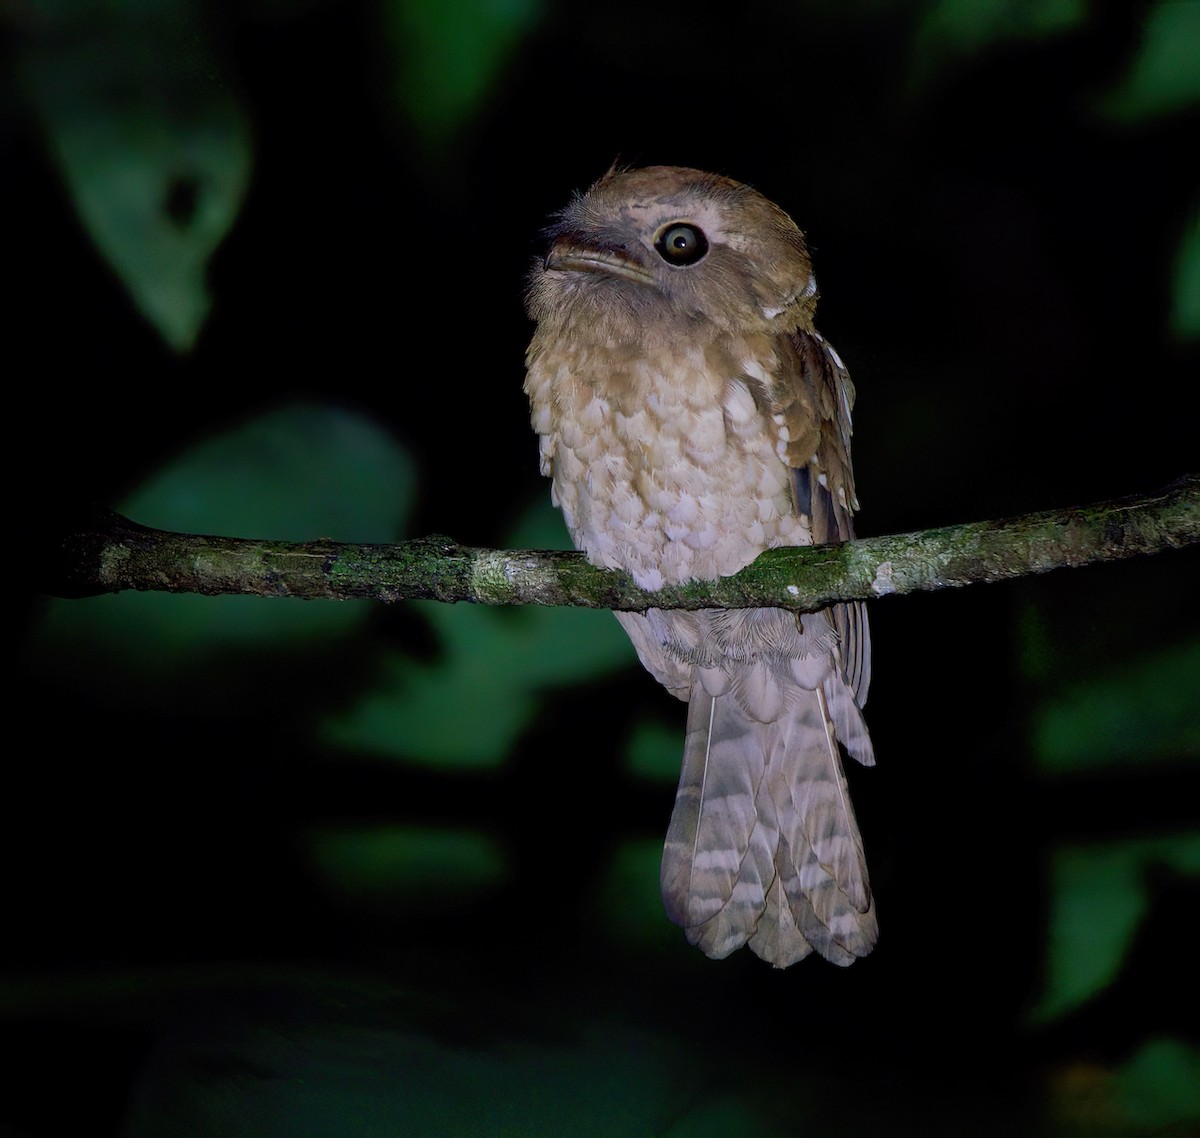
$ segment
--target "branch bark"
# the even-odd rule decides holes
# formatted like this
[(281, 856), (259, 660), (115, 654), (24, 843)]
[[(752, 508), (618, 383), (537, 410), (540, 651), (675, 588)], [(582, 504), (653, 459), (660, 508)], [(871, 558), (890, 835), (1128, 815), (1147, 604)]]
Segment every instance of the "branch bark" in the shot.
[(529, 604), (581, 606), (635, 611), (647, 608), (780, 607), (809, 612), (836, 602), (999, 581), (1051, 570), (1157, 553), (1200, 543), (1200, 475), (1187, 475), (1158, 493), (1103, 502), (1090, 506), (865, 539), (840, 545), (772, 549), (738, 574), (717, 582), (694, 582), (648, 594), (621, 572), (591, 567), (579, 553), (555, 551), (497, 551), (463, 546), (439, 535), (392, 545), (254, 540), (174, 533), (144, 527), (111, 511), (99, 510), (58, 541), (40, 589), (52, 595), (78, 597), (128, 589), (329, 599), (429, 599), (502, 605)]

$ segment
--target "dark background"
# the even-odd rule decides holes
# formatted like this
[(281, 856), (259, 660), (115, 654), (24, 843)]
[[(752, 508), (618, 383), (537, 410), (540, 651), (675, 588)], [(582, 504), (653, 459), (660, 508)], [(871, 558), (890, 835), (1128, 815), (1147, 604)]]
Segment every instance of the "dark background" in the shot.
[[(1194, 552), (874, 604), (875, 674), (868, 714), (880, 766), (850, 773), (883, 931), (875, 953), (844, 972), (815, 959), (778, 974), (745, 952), (715, 963), (688, 947), (657, 906), (657, 861), (682, 745), (683, 710), (638, 669), (608, 616), (136, 596), (67, 602), (28, 594), (42, 541), (93, 501), (177, 530), (380, 541), (440, 531), (477, 545), (559, 544), (522, 391), (524, 273), (551, 213), (616, 160), (709, 168), (754, 184), (806, 230), (823, 294), (817, 321), (855, 377), (859, 533), (879, 534), (1069, 505), (1158, 488), (1198, 465), (1193, 401), (1200, 330), (1196, 175), (1200, 4), (749, 3), (720, 9), (663, 5), (256, 3), (6, 6), (1, 130), (14, 546), (15, 677), (0, 809), (5, 882), (0, 949), (0, 1135), (466, 1133), (1183, 1134), (1200, 1119), (1192, 934), (1200, 861), (1196, 811), (1200, 645)], [(155, 251), (197, 264), (174, 318), (139, 306)], [(204, 251), (210, 206), (229, 215)]]

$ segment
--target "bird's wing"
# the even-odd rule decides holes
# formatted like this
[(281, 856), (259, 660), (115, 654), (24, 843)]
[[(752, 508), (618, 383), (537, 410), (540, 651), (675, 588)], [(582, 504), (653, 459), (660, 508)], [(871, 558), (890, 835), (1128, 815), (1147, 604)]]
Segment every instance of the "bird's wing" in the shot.
[[(852, 408), (854, 400), (854, 388), (847, 369), (834, 349), (818, 333), (799, 331), (784, 338), (778, 349), (782, 365), (770, 395), (774, 413), (780, 416), (789, 435), (783, 457), (792, 470), (793, 493), (796, 511), (809, 517), (813, 544), (849, 541), (854, 537), (852, 514), (858, 506), (851, 463)], [(865, 607), (860, 603), (839, 604), (828, 610), (841, 642), (843, 671), (860, 707), (865, 704), (870, 678), (870, 635)]]

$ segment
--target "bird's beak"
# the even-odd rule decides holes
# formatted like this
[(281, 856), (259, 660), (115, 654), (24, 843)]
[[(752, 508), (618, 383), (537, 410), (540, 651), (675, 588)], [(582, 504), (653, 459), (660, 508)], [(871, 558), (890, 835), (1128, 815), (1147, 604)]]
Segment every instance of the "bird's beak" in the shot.
[(624, 245), (592, 239), (576, 234), (562, 236), (555, 240), (544, 260), (544, 268), (548, 271), (569, 271), (607, 274), (621, 277), (640, 283), (653, 283), (655, 278), (639, 257), (640, 250), (631, 250)]

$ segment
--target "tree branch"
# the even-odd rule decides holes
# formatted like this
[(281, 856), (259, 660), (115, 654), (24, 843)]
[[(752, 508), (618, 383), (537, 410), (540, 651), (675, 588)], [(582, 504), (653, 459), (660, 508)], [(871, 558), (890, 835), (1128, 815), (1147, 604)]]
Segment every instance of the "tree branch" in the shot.
[(739, 574), (714, 583), (694, 582), (647, 594), (621, 572), (593, 568), (578, 553), (555, 551), (498, 551), (465, 547), (439, 535), (392, 545), (271, 541), (182, 534), (146, 528), (110, 511), (99, 511), (54, 544), (56, 551), (40, 589), (55, 596), (77, 597), (129, 589), (334, 599), (465, 601), (497, 605), (540, 604), (618, 609), (776, 606), (811, 612), (833, 602), (999, 581), (1055, 569), (1150, 554), (1200, 543), (1200, 476), (1188, 475), (1158, 493), (1109, 501), (1085, 507), (859, 540), (841, 545), (772, 549)]

